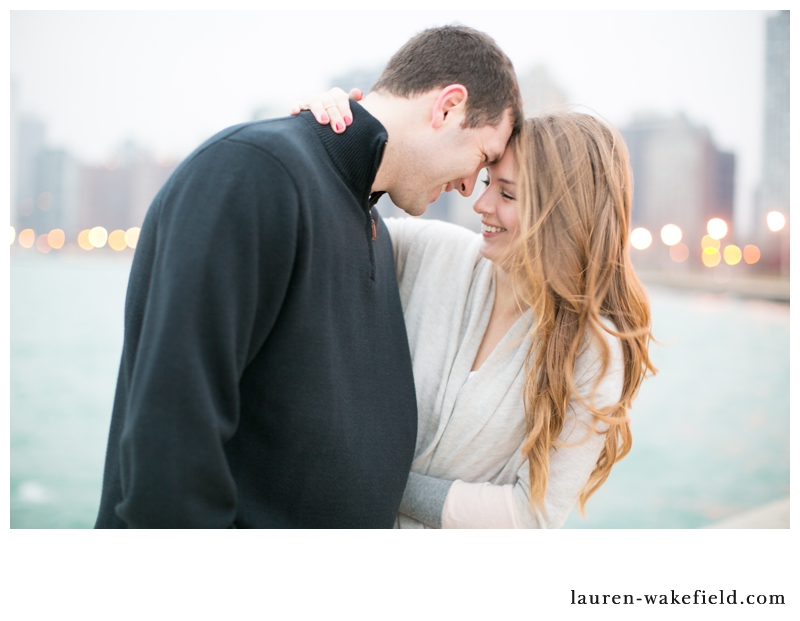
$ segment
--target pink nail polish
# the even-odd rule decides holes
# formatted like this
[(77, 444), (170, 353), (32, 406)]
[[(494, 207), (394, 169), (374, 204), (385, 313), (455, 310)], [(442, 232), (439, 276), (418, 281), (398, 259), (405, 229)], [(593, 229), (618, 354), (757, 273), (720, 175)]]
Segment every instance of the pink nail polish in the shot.
[(351, 117), (344, 117), (344, 121), (347, 126), (351, 125), (353, 120)]
[(325, 114), (324, 114), (320, 116), (320, 122), (325, 123), (326, 123), (329, 121), (329, 117)]
[(337, 132), (340, 132), (344, 130), (344, 126), (340, 123), (336, 123), (336, 124), (335, 128)]

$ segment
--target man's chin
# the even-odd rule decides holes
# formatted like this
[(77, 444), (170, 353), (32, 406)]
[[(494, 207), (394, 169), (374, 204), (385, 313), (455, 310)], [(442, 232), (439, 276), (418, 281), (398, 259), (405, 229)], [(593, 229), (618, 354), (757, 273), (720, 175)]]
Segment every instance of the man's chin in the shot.
[(420, 216), (424, 214), (427, 210), (428, 205), (423, 205), (418, 207), (415, 211), (412, 211), (406, 212), (413, 216)]
[(425, 213), (427, 209), (427, 204), (414, 203), (414, 204), (398, 206), (410, 216), (419, 216)]

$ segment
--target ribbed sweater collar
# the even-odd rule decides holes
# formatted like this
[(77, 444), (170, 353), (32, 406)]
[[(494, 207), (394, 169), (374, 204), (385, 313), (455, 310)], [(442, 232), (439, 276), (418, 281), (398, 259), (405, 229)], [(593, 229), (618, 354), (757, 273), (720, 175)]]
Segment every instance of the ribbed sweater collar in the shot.
[(370, 195), (372, 186), (382, 159), (385, 145), (388, 139), (388, 133), (381, 123), (358, 103), (350, 100), (350, 105), (353, 116), (353, 123), (341, 134), (334, 133), (329, 125), (319, 125), (310, 112), (304, 112), (299, 116), (306, 120), (320, 139), (333, 163), (361, 205), (367, 205)]

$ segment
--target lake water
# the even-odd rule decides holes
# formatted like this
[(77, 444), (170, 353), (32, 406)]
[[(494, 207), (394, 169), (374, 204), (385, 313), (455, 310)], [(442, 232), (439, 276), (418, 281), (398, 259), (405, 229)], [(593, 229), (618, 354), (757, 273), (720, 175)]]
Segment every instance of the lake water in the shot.
[[(614, 468), (606, 485), (588, 502), (586, 520), (572, 512), (566, 528), (696, 528), (789, 494), (789, 305), (708, 294), (687, 293), (650, 287), (655, 337), (661, 342), (651, 349), (659, 374), (645, 382), (631, 412), (634, 444), (631, 453)], [(93, 525), (99, 500), (105, 446), (122, 343), (123, 308), (130, 256), (45, 255), (13, 248), (11, 266), (11, 452), (10, 519), (12, 528), (87, 528)]]

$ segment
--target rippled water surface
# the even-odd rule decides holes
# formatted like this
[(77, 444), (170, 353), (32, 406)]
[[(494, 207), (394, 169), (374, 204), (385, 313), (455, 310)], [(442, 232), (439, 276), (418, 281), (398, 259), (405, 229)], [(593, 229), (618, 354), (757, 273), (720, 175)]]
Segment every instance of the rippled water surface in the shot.
[[(615, 467), (606, 485), (588, 503), (586, 520), (573, 513), (565, 526), (575, 528), (680, 528), (701, 526), (789, 494), (789, 305), (707, 294), (687, 293), (651, 287), (655, 337), (662, 342), (651, 351), (660, 374), (646, 381), (631, 413), (634, 444), (631, 454)], [(11, 257), (11, 527), (16, 528), (85, 528), (93, 525), (99, 499), (106, 439), (122, 342), (123, 303), (130, 262), (124, 257), (39, 256)]]

